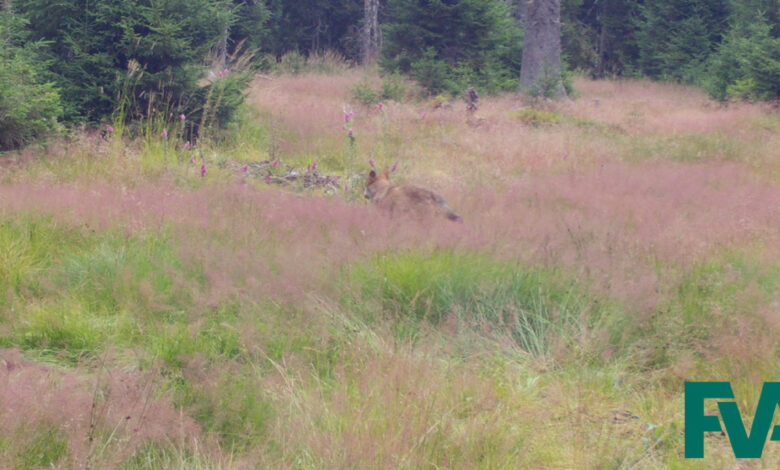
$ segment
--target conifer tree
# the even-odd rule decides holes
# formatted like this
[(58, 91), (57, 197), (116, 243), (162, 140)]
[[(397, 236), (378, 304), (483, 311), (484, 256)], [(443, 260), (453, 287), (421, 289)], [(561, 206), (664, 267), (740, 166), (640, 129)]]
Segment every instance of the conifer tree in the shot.
[(512, 16), (510, 5), (504, 1), (486, 0), (389, 0), (386, 7), (386, 14), (383, 27), (384, 43), (380, 63), (385, 70), (409, 74), (431, 93), (448, 92), (461, 95), (470, 85), (489, 92), (517, 88), (522, 44), (521, 33)]
[[(232, 21), (229, 0), (66, 0), (55, 2), (44, 0), (15, 0), (15, 8), (28, 17), (31, 39), (47, 41), (46, 51), (51, 61), (51, 70), (62, 93), (68, 117), (73, 120), (83, 119), (98, 120), (110, 116), (127, 90), (127, 80), (133, 80), (132, 106), (127, 108), (138, 117), (148, 114), (151, 110), (190, 113), (201, 106), (205, 94), (197, 82), (203, 77), (204, 63), (210, 51), (224, 35), (225, 29)], [(128, 70), (133, 63), (139, 71), (131, 77)]]

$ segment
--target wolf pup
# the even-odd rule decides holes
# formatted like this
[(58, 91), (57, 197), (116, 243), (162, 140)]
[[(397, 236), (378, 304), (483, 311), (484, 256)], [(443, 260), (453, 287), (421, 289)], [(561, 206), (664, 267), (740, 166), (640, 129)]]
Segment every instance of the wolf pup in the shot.
[(390, 183), (388, 170), (386, 169), (380, 173), (371, 170), (368, 175), (364, 196), (382, 209), (388, 211), (391, 215), (400, 214), (412, 214), (420, 218), (433, 214), (443, 216), (452, 221), (462, 221), (461, 217), (451, 208), (441, 196), (427, 189), (407, 185), (395, 186)]

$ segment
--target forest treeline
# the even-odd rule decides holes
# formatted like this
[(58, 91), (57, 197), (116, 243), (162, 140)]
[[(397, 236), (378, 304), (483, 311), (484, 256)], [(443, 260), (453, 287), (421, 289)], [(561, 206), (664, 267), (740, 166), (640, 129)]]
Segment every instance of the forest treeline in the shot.
[[(523, 21), (527, 0), (62, 0), (6, 0), (0, 10), (0, 56), (0, 149), (13, 148), (57, 128), (61, 122), (96, 122), (120, 119), (187, 117), (192, 133), (202, 124), (224, 125), (238, 105), (252, 72), (281, 67), (294, 71), (305, 67), (307, 57), (327, 53), (341, 57), (348, 64), (375, 60), (384, 74), (400, 74), (415, 80), (429, 93), (461, 93), (468, 85), (489, 93), (518, 90), (524, 34)], [(717, 99), (778, 100), (780, 96), (780, 0), (560, 0), (561, 42), (565, 73), (578, 72), (598, 78), (641, 77), (700, 85)], [(365, 35), (373, 21), (379, 24), (379, 30)], [(367, 48), (367, 40), (375, 41), (376, 55)], [(367, 14), (372, 4), (376, 13)]]

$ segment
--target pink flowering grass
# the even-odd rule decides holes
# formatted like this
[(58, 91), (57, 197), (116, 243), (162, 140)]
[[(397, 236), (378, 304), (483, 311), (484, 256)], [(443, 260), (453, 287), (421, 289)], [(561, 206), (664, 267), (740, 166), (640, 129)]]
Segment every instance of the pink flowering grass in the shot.
[(172, 438), (193, 447), (202, 438), (199, 427), (188, 417), (177, 412), (168, 401), (154, 396), (155, 392), (149, 374), (130, 373), (114, 369), (99, 370), (96, 374), (81, 370), (69, 371), (27, 361), (18, 350), (0, 349), (0, 412), (4, 418), (0, 422), (0, 431), (5, 436), (16, 436), (20, 439), (37, 426), (50, 426), (59, 438), (68, 445), (64, 460), (57, 463), (68, 468), (82, 468), (93, 465), (102, 468), (116, 468), (141, 447), (152, 442), (163, 443)]
[[(447, 246), (490, 251), (568, 267), (578, 274), (598, 280), (632, 301), (641, 302), (654, 298), (655, 261), (691, 263), (725, 248), (753, 243), (780, 246), (780, 190), (734, 165), (637, 165), (613, 164), (585, 172), (520, 179), (500, 192), (486, 188), (478, 191), (446, 186), (438, 190), (465, 219), (464, 225), (435, 220), (423, 223), (405, 219), (391, 220), (369, 205), (348, 203), (335, 199), (300, 197), (273, 190), (261, 191), (241, 186), (184, 191), (156, 184), (123, 191), (108, 185), (38, 187), (28, 185), (0, 186), (0, 197), (4, 202), (4, 212), (33, 211), (96, 227), (125, 227), (170, 226), (179, 228), (186, 243), (181, 247), (190, 256), (209, 259), (207, 266), (225, 266), (224, 288), (237, 281), (265, 278), (265, 282), (291, 292), (301, 292), (330, 268), (369, 253), (415, 246)], [(226, 234), (224, 248), (198, 248), (200, 243), (209, 243), (210, 234)], [(242, 265), (242, 254), (256, 256), (255, 268), (239, 268), (234, 276), (227, 273)], [(275, 265), (280, 279), (269, 280), (266, 273)], [(638, 283), (648, 283), (641, 292), (631, 293)]]
[[(130, 143), (123, 159), (115, 158), (101, 135), (86, 135), (46, 154), (0, 158), (0, 221), (43, 216), (75, 230), (120, 233), (119, 239), (165, 235), (175, 261), (162, 268), (182, 298), (170, 300), (158, 292), (160, 272), (139, 283), (120, 319), (143, 319), (117, 330), (139, 341), (138, 350), (124, 351), (104, 369), (127, 381), (134, 392), (112, 392), (105, 403), (123, 394), (155, 404), (159, 421), (146, 440), (135, 441), (120, 427), (128, 448), (107, 451), (121, 457), (165, 436), (184, 450), (194, 438), (218, 438), (237, 468), (298, 468), (303, 458), (325, 468), (480, 467), (487, 461), (510, 468), (603, 468), (620, 462), (662, 468), (679, 458), (679, 427), (652, 424), (682, 422), (679, 386), (683, 380), (729, 377), (746, 389), (777, 374), (774, 340), (780, 327), (777, 292), (780, 257), (780, 189), (774, 155), (778, 122), (762, 105), (719, 106), (691, 88), (638, 82), (576, 81), (583, 97), (571, 102), (546, 104), (538, 124), (523, 119), (529, 104), (514, 96), (480, 99), (480, 109), (469, 118), (461, 101), (435, 107), (424, 100), (352, 109), (357, 163), (393, 169), (392, 182), (424, 186), (442, 195), (464, 220), (390, 218), (366, 201), (286, 189), (242, 171), (244, 163), (228, 171), (202, 153), (210, 178), (200, 180), (197, 163), (169, 176), (144, 173), (137, 164), (139, 148)], [(360, 283), (356, 273), (399, 260), (470, 256), (475, 252), (497, 266), (557, 274), (591, 295), (582, 315), (607, 304), (608, 326), (582, 324), (576, 335), (551, 335), (549, 353), (534, 358), (495, 324), (482, 323), (456, 305), (436, 322), (410, 322), (403, 310), (426, 312), (427, 291), (388, 314), (382, 289), (393, 289), (391, 275)], [(298, 75), (256, 80), (247, 101), (280, 127), (271, 167), (275, 175), (293, 160), (328, 177), (347, 147), (343, 115), (360, 72), (341, 75)], [(86, 361), (65, 372), (37, 364), (58, 380), (0, 377), (0, 398), (43, 384), (35, 421), (54, 423), (72, 444), (85, 430), (73, 407), (50, 405), (57, 391), (85, 403), (98, 372)], [(723, 468), (729, 449), (708, 440), (707, 468)], [(0, 429), (23, 437), (21, 412), (14, 411)], [(8, 293), (20, 309), (35, 291), (26, 284)], [(126, 265), (109, 288), (124, 289), (135, 268)], [(19, 243), (0, 244), (0, 256), (17, 260)], [(34, 267), (52, 298), (58, 298), (41, 265)], [(554, 322), (565, 308), (564, 303), (550, 307)], [(766, 462), (776, 463), (779, 455), (767, 446)], [(72, 462), (91, 452), (80, 443)], [(222, 463), (219, 447), (205, 451)], [(169, 420), (174, 401), (181, 421)], [(473, 279), (461, 270), (444, 276)], [(0, 322), (0, 335), (16, 328)]]
[[(369, 155), (381, 149), (383, 159), (414, 160), (418, 171), (423, 174), (439, 172), (487, 185), (519, 173), (536, 173), (588, 167), (604, 162), (643, 159), (662, 160), (698, 160), (735, 161), (778, 173), (780, 163), (773, 155), (773, 149), (780, 145), (780, 123), (766, 106), (755, 104), (720, 105), (706, 98), (702, 92), (690, 87), (640, 81), (596, 82), (579, 79), (575, 85), (583, 95), (575, 101), (549, 104), (549, 111), (563, 118), (563, 122), (534, 128), (525, 124), (514, 116), (519, 110), (528, 109), (528, 104), (516, 97), (484, 97), (474, 117), (469, 119), (465, 103), (455, 100), (446, 106), (434, 107), (426, 102), (396, 103), (381, 110), (356, 108), (350, 119), (350, 129), (362, 137), (356, 142), (358, 155)], [(338, 127), (344, 124), (344, 106), (351, 101), (348, 90), (362, 78), (358, 73), (325, 78), (312, 75), (281, 77), (273, 82), (261, 79), (254, 82), (249, 100), (260, 109), (280, 119), (294, 134), (283, 141), (284, 151), (298, 155), (310, 155), (320, 152), (343, 153), (343, 142), (338, 137)]]

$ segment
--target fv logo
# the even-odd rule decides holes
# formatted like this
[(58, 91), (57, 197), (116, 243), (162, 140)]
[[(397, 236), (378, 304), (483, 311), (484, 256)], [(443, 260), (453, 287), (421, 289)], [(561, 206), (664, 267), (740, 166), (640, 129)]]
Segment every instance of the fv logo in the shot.
[(770, 440), (780, 442), (780, 425), (772, 426), (772, 422), (775, 411), (780, 402), (780, 382), (766, 382), (763, 386), (749, 435), (745, 428), (729, 382), (685, 382), (685, 449), (684, 453), (686, 458), (704, 458), (704, 432), (719, 432), (723, 430), (718, 415), (704, 415), (704, 399), (730, 400), (717, 402), (719, 412), (736, 458), (761, 458), (770, 428), (772, 428)]

